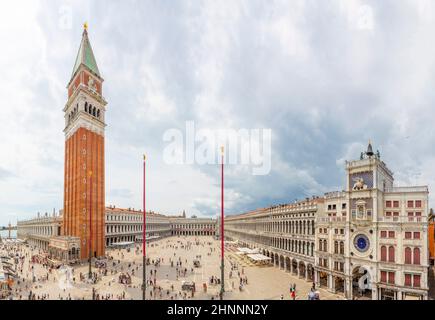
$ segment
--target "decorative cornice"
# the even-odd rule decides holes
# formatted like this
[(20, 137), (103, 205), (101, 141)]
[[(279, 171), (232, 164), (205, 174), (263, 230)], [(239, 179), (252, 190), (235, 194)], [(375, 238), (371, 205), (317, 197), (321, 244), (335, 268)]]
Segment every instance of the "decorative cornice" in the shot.
[(83, 128), (84, 128), (100, 135), (104, 137), (104, 129), (106, 125), (100, 121), (95, 119), (89, 120), (91, 119), (86, 119), (90, 116), (82, 112), (83, 113), (79, 114), (77, 119), (73, 121), (74, 122), (64, 129), (65, 135), (65, 139), (69, 139), (78, 129)]

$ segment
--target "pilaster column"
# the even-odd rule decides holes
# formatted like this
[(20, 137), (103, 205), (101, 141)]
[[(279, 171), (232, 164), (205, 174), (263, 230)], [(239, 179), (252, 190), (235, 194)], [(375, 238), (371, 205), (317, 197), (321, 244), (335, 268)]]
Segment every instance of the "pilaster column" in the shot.
[(334, 278), (330, 273), (328, 276), (328, 290), (332, 292), (334, 292)]
[(345, 294), (347, 299), (352, 300), (353, 298), (353, 294), (352, 279), (346, 279), (345, 282)]
[(373, 286), (372, 289), (372, 300), (378, 300), (378, 288), (377, 286)]
[(403, 299), (402, 295), (402, 291), (399, 290), (397, 293), (397, 300), (402, 300)]

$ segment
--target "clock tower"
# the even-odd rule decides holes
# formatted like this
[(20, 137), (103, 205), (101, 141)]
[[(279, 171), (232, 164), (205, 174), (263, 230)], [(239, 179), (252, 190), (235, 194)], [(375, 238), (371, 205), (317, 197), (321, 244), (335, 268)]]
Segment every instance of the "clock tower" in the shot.
[(86, 260), (89, 256), (98, 257), (105, 255), (105, 182), (104, 139), (106, 102), (102, 94), (103, 79), (100, 74), (88, 36), (87, 24), (85, 24), (79, 49), (70, 80), (67, 86), (68, 94), (68, 99), (64, 108), (65, 128), (64, 204), (63, 235), (79, 237), (81, 246), (81, 258)]

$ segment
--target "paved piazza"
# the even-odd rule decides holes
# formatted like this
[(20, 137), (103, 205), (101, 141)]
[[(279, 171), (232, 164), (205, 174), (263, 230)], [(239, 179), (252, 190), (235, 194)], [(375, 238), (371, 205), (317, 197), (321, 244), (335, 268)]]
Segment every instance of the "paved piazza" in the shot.
[[(218, 299), (220, 285), (211, 285), (209, 280), (212, 276), (220, 278), (220, 242), (210, 237), (195, 237), (175, 237), (165, 238), (147, 245), (148, 255), (151, 261), (161, 259), (160, 266), (147, 265), (148, 278), (151, 270), (157, 270), (156, 287), (162, 287), (161, 292), (157, 289), (153, 293), (152, 299), (214, 299)], [(289, 290), (290, 284), (296, 283), (296, 300), (306, 300), (312, 284), (297, 278), (273, 266), (254, 266), (243, 257), (235, 253), (237, 249), (229, 247), (226, 252), (225, 279), (226, 292), (225, 299), (281, 299), (282, 294), (285, 300), (290, 300)], [(28, 299), (31, 289), (35, 299), (57, 299), (92, 299), (92, 285), (79, 280), (81, 272), (85, 276), (88, 272), (88, 264), (74, 266), (70, 286), (66, 280), (66, 272), (61, 268), (50, 271), (38, 263), (30, 263), (30, 257), (42, 251), (36, 249), (32, 250), (24, 245), (20, 245), (14, 249), (9, 249), (9, 253), (15, 250), (24, 256), (22, 268), (18, 268), (20, 283), (16, 282), (13, 286), (13, 299)], [(107, 262), (107, 275), (102, 275), (104, 268), (99, 273), (101, 278), (94, 286), (100, 299), (107, 298), (112, 300), (123, 299), (141, 299), (142, 269), (141, 265), (142, 259), (141, 246), (137, 245), (129, 250), (125, 249), (107, 249), (107, 256), (114, 259)], [(194, 281), (196, 285), (196, 291), (193, 298), (190, 292), (181, 290), (182, 281)], [(343, 298), (319, 288), (320, 299), (341, 299)], [(131, 274), (131, 285), (120, 284), (118, 280), (121, 273), (127, 273)], [(239, 289), (239, 281), (238, 272), (249, 280), (241, 292)], [(180, 270), (187, 268), (187, 274), (177, 277), (176, 264), (181, 259), (182, 266)], [(200, 255), (201, 267), (193, 268), (193, 260)], [(233, 276), (229, 278), (232, 263), (238, 267), (232, 271)], [(30, 266), (34, 266), (35, 283), (32, 283), (32, 270)], [(150, 293), (151, 288), (148, 284), (147, 289), (147, 299), (151, 298)], [(7, 250), (2, 247), (1, 256), (8, 255)], [(207, 283), (207, 293), (203, 288), (203, 283)], [(93, 271), (98, 273), (98, 269), (93, 266)], [(171, 268), (171, 259), (175, 263)], [(48, 280), (43, 279), (48, 275)]]

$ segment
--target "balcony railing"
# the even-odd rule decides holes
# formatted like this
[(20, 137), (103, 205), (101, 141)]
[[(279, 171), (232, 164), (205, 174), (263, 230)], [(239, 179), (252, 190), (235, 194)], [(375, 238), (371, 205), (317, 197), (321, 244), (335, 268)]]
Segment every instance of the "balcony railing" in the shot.
[(334, 222), (346, 222), (346, 217), (319, 217), (315, 219), (317, 223), (321, 222), (325, 223)]
[(426, 186), (413, 186), (409, 187), (398, 187), (386, 188), (385, 191), (387, 193), (393, 193), (412, 192), (428, 192), (428, 187)]
[(408, 223), (406, 222), (414, 223), (418, 223), (425, 222), (426, 220), (426, 218), (421, 216), (393, 216), (389, 217), (385, 216), (380, 216), (382, 217), (378, 217), (378, 221), (383, 222), (395, 222)]

